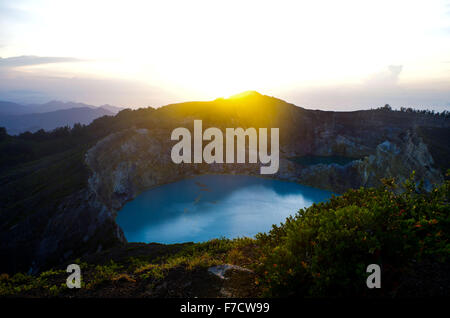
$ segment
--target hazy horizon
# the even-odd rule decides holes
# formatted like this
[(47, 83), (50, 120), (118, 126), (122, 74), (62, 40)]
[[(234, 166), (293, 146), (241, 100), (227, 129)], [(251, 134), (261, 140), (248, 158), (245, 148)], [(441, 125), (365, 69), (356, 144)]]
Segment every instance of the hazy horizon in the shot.
[(125, 107), (158, 107), (173, 103), (197, 100), (211, 100), (250, 90), (279, 98), (304, 108), (341, 111), (374, 108), (389, 104), (395, 108), (408, 107), (441, 111), (450, 109), (450, 0), (418, 1), (319, 1), (312, 3), (289, 1), (115, 1), (88, 1), (20, 0), (8, 2), (0, 0), (0, 99), (24, 104), (43, 103), (53, 100), (79, 102), (98, 106), (106, 104)]
[[(29, 103), (17, 101), (5, 100), (1, 99), (0, 102), (12, 102), (21, 105), (26, 106), (30, 106), (32, 111), (33, 106), (38, 106), (55, 103), (70, 104), (74, 104), (74, 107), (83, 107), (75, 104), (82, 104), (88, 106), (93, 106), (99, 108), (107, 106), (118, 107), (118, 109), (126, 109), (128, 108), (135, 109), (151, 107), (154, 108), (158, 108), (170, 105), (183, 103), (196, 102), (206, 102), (213, 101), (219, 98), (232, 98), (233, 96), (232, 94), (231, 96), (219, 97), (212, 99), (175, 101), (170, 103), (159, 105), (131, 106), (119, 104), (109, 104), (105, 103), (99, 104), (95, 104), (86, 102), (82, 102), (70, 100), (61, 100), (55, 99), (44, 102), (33, 103)], [(320, 107), (310, 107), (306, 106), (298, 105), (288, 100), (283, 99), (276, 96), (261, 94), (270, 97), (274, 97), (284, 101), (285, 102), (300, 107), (311, 110), (317, 110), (341, 112), (347, 112), (363, 110), (369, 110), (378, 108), (382, 107), (387, 104), (380, 105), (376, 105), (369, 107), (355, 107), (351, 109), (346, 109), (342, 108), (334, 109), (331, 107), (326, 108)], [(407, 108), (411, 108), (414, 110), (433, 110), (438, 112), (447, 111), (449, 110), (449, 107), (444, 107), (441, 109), (438, 107), (428, 107), (426, 106), (422, 107), (398, 106), (388, 105), (394, 110), (399, 110), (403, 107)], [(234, 95), (239, 95), (243, 93), (252, 92), (250, 91), (245, 91)], [(65, 109), (69, 108), (59, 108), (56, 111)]]

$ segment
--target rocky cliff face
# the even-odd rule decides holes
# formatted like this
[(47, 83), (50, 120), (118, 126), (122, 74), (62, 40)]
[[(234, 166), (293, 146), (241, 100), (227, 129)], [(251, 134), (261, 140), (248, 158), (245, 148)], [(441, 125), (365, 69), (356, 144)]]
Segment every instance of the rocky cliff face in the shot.
[(145, 190), (160, 185), (176, 181), (196, 175), (209, 173), (246, 174), (259, 174), (259, 165), (255, 164), (173, 164), (170, 154), (173, 143), (170, 139), (170, 131), (162, 129), (129, 129), (111, 135), (101, 141), (86, 153), (86, 162), (92, 172), (89, 182), (89, 189), (95, 193), (103, 204), (114, 212), (119, 210), (125, 202), (132, 199)]
[[(376, 146), (374, 153), (343, 166), (333, 164), (327, 165), (321, 164), (299, 170), (297, 181), (309, 185), (327, 189), (340, 193), (345, 191), (350, 188), (369, 187), (380, 185), (380, 179), (393, 177), (399, 182), (403, 182), (414, 170), (418, 178), (423, 180), (426, 189), (430, 189), (432, 185), (443, 181), (443, 177), (440, 171), (433, 167), (433, 159), (429, 152), (427, 147), (416, 133), (408, 131), (397, 138), (390, 140), (386, 140)], [(361, 146), (356, 145), (356, 147), (352, 147), (351, 153), (356, 156)]]
[[(187, 177), (203, 174), (243, 174), (259, 176), (259, 164), (173, 164), (170, 154), (173, 143), (169, 141), (170, 131), (162, 129), (130, 129), (109, 136), (90, 149), (86, 155), (86, 161), (92, 172), (89, 182), (90, 188), (104, 205), (114, 212), (118, 211), (126, 201), (131, 200), (144, 190), (163, 184), (177, 181)], [(394, 177), (399, 181), (404, 181), (414, 170), (419, 178), (423, 179), (428, 189), (433, 184), (442, 182), (443, 178), (441, 173), (433, 167), (433, 159), (423, 141), (412, 131), (407, 131), (392, 139), (383, 141), (373, 149), (352, 141), (348, 138), (339, 135), (334, 141), (335, 148), (344, 149), (346, 153), (363, 159), (355, 160), (346, 165), (330, 164), (321, 164), (310, 166), (302, 166), (289, 159), (286, 154), (292, 153), (290, 144), (281, 145), (280, 168), (277, 174), (264, 176), (297, 182), (341, 193), (350, 188), (368, 187), (380, 184), (380, 179)], [(318, 147), (318, 155), (324, 155), (322, 147)]]
[(45, 210), (15, 225), (6, 233), (2, 235), (2, 250), (5, 254), (2, 258), (3, 271), (27, 270), (32, 273), (36, 272), (50, 265), (62, 263), (66, 260), (86, 254), (93, 253), (126, 242), (122, 231), (115, 222), (115, 215), (98, 200), (92, 191), (84, 189), (68, 197), (56, 209), (55, 214)]
[(39, 244), (35, 260), (36, 269), (47, 263), (60, 263), (77, 255), (81, 255), (100, 251), (105, 248), (108, 248), (126, 241), (122, 231), (115, 221), (115, 216), (110, 209), (105, 206), (99, 201), (94, 193), (86, 189), (74, 194), (58, 207), (58, 213), (48, 220), (47, 224), (42, 234), (42, 239)]

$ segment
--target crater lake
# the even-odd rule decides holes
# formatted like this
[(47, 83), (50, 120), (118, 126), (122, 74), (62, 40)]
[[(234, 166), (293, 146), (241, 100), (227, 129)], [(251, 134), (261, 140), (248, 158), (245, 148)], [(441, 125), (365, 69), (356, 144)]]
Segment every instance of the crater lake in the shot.
[(269, 179), (259, 177), (238, 175), (203, 175), (156, 187), (143, 192), (133, 200), (126, 203), (118, 213), (116, 220), (129, 242), (152, 242), (168, 244), (187, 242), (200, 242), (221, 237), (231, 238), (242, 237), (252, 237), (259, 232), (267, 232), (272, 228), (272, 224), (278, 224), (285, 221), (286, 217), (296, 214), (299, 209), (324, 201), (331, 197), (332, 192), (302, 185), (292, 182)]

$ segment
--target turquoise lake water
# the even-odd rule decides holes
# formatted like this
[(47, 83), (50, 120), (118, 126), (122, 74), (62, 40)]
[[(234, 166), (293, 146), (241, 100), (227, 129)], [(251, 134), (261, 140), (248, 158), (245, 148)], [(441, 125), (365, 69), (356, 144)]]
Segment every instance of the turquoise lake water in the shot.
[(253, 237), (256, 233), (269, 231), (272, 225), (284, 222), (285, 218), (296, 213), (300, 208), (307, 207), (316, 202), (326, 201), (331, 196), (331, 192), (301, 185), (295, 183), (248, 176), (224, 175), (204, 175), (165, 185), (146, 191), (128, 203), (118, 212), (117, 221), (129, 242), (154, 242), (168, 244), (186, 242), (200, 242), (221, 237), (233, 238), (246, 236)]
[(360, 158), (353, 158), (341, 156), (316, 156), (306, 155), (308, 156), (296, 157), (291, 158), (291, 160), (297, 163), (307, 166), (315, 165), (320, 164), (332, 164), (345, 165), (355, 160), (357, 160)]

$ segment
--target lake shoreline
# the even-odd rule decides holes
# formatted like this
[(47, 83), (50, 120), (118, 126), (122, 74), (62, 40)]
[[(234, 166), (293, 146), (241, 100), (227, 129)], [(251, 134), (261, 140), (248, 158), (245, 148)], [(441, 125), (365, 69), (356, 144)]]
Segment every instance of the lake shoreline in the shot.
[(241, 175), (207, 174), (191, 177), (172, 183), (146, 190), (124, 205), (122, 209), (117, 212), (116, 222), (123, 231), (128, 242), (152, 242), (166, 244), (187, 242), (185, 241), (202, 242), (218, 237), (234, 238), (243, 236), (252, 237), (257, 233), (270, 230), (272, 224), (278, 224), (301, 209), (316, 203), (325, 201), (332, 197), (332, 192), (311, 187), (292, 182), (283, 181), (272, 178), (255, 178), (255, 176)]

